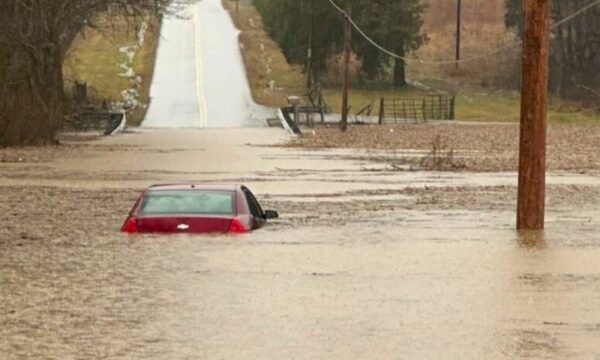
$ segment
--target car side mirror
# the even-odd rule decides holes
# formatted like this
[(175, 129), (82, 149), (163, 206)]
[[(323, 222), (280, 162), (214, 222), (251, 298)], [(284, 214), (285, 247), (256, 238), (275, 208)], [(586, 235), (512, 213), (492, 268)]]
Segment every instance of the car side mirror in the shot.
[(265, 219), (275, 219), (279, 217), (279, 216), (278, 212), (272, 210), (268, 210), (264, 212), (264, 215)]

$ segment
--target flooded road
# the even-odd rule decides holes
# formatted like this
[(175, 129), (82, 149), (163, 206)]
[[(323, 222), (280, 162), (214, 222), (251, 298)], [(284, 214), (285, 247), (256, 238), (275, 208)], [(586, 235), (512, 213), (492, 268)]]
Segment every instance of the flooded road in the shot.
[[(276, 359), (432, 359), (600, 358), (600, 241), (599, 177), (593, 172), (582, 174), (559, 173), (550, 175), (548, 225), (545, 235), (517, 234), (514, 230), (514, 175), (504, 174), (443, 173), (385, 171), (340, 151), (305, 151), (274, 146), (287, 139), (278, 129), (200, 130), (145, 130), (92, 142), (75, 142), (44, 152), (24, 149), (16, 162), (0, 162), (0, 358), (21, 358)], [(283, 217), (262, 231), (240, 236), (128, 237), (117, 232), (139, 191), (153, 183), (185, 180), (244, 182), (250, 186), (267, 208), (279, 209)]]
[(600, 281), (598, 260), (600, 251), (592, 237), (576, 236), (582, 246), (567, 246), (560, 238), (574, 236), (551, 228), (560, 235), (548, 237), (546, 248), (532, 249), (518, 245), (518, 237), (509, 230), (470, 228), (445, 229), (443, 233), (418, 226), (365, 227), (352, 225), (341, 228), (273, 229), (239, 237), (146, 237), (131, 239), (124, 236), (78, 238), (75, 243), (44, 244), (27, 242), (2, 248), (2, 320), (0, 350), (9, 357), (144, 358), (249, 358), (438, 358), (590, 358), (599, 354), (600, 320), (598, 316)]

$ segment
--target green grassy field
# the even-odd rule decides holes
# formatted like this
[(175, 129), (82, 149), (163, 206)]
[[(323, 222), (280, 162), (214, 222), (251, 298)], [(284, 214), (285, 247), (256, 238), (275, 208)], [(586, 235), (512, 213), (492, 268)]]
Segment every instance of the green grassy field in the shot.
[[(356, 113), (369, 104), (372, 103), (374, 107), (374, 111), (377, 111), (379, 102), (382, 97), (386, 98), (399, 97), (413, 97), (418, 98), (426, 94), (426, 92), (410, 86), (399, 89), (362, 89), (352, 88), (349, 92), (349, 103), (351, 107), (350, 111)], [(342, 88), (327, 88), (322, 90), (323, 96), (333, 112), (341, 113), (342, 105)]]
[[(456, 120), (487, 122), (517, 122), (520, 118), (520, 94), (515, 91), (499, 91), (491, 93), (484, 93), (471, 91), (460, 92), (456, 97), (456, 107), (455, 114)], [(553, 96), (550, 100), (548, 112), (548, 122), (571, 123), (600, 122), (600, 114), (589, 109), (580, 107), (573, 103)], [(349, 98), (352, 112), (356, 112), (372, 102), (376, 113), (380, 97), (391, 98), (413, 97), (418, 98), (428, 94), (427, 92), (408, 86), (402, 89), (388, 90), (350, 89)], [(334, 112), (341, 113), (342, 90), (337, 88), (323, 89), (323, 96)]]
[[(137, 32), (125, 19), (116, 19), (111, 27), (104, 31), (87, 28), (78, 36), (69, 50), (63, 66), (66, 92), (70, 92), (75, 81), (82, 81), (87, 83), (90, 100), (98, 103), (105, 99), (109, 101), (123, 101), (122, 91), (131, 87), (129, 78), (118, 75), (125, 71), (119, 65), (125, 61), (126, 56), (118, 50), (125, 46), (135, 45), (137, 41)], [(138, 90), (140, 94), (139, 100), (144, 104), (149, 104), (149, 90), (153, 73), (160, 28), (160, 20), (151, 18), (148, 22), (148, 29), (144, 37), (145, 41), (143, 46), (136, 54), (133, 60), (133, 68), (136, 74), (142, 78), (142, 84)], [(141, 106), (128, 115), (129, 125), (139, 125), (145, 116), (146, 109)], [(101, 24), (105, 24), (105, 20), (101, 18), (96, 21)]]
[[(487, 93), (465, 92), (458, 94), (456, 102), (456, 116), (457, 120), (476, 121), (501, 122), (514, 122), (519, 121), (520, 115), (520, 93), (513, 91), (496, 91), (498, 92)], [(571, 122), (575, 123), (588, 122), (600, 122), (600, 115), (590, 109), (582, 108), (571, 102), (553, 96), (549, 101), (548, 116), (548, 122), (566, 123)]]

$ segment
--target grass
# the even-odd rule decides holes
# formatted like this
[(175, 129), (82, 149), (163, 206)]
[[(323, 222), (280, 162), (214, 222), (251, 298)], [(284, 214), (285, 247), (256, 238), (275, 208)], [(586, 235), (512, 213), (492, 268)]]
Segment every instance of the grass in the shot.
[[(518, 52), (506, 52), (484, 62), (464, 66), (457, 72), (453, 65), (442, 68), (413, 65), (408, 66), (409, 79), (420, 81), (435, 88), (449, 90), (457, 93), (456, 110), (456, 119), (468, 121), (497, 122), (517, 122), (520, 117), (520, 95), (517, 91), (494, 90), (493, 84), (514, 81), (514, 76), (504, 76), (509, 72), (514, 73), (518, 58)], [(235, 13), (235, 1), (222, 0), (224, 6), (230, 13), (235, 24), (241, 31), (240, 39), (247, 73), (256, 103), (274, 107), (286, 106), (286, 96), (304, 94), (304, 78), (300, 67), (288, 64), (281, 51), (264, 30), (260, 16), (250, 0), (240, 0), (239, 11)], [(486, 2), (482, 0), (465, 1), (466, 20), (463, 47), (464, 56), (476, 55), (514, 42), (514, 34), (504, 27), (503, 16), (495, 15), (480, 23), (476, 23)], [(425, 28), (431, 31), (430, 41), (418, 54), (423, 58), (442, 59), (453, 58), (453, 28), (449, 21), (436, 24), (427, 21), (439, 21), (439, 17), (430, 14), (425, 15)], [(372, 89), (353, 87), (350, 91), (349, 99), (352, 112), (356, 112), (372, 102), (376, 111), (380, 97), (418, 97), (427, 93), (414, 87)], [(549, 122), (564, 123), (600, 122), (600, 115), (575, 103), (551, 97), (548, 114)], [(342, 92), (340, 87), (329, 87), (322, 90), (323, 96), (334, 112), (341, 113)], [(449, 12), (433, 6), (446, 3), (445, 7), (454, 6), (455, 1), (429, 0), (430, 7), (439, 14)], [(493, 7), (503, 9), (503, 0), (493, 0)], [(268, 85), (271, 80), (275, 81), (276, 91), (269, 90)]]
[[(520, 118), (520, 94), (515, 91), (498, 91), (490, 93), (479, 93), (473, 92), (462, 93), (457, 96), (456, 107), (456, 118), (460, 120), (471, 121), (498, 122), (517, 122)], [(600, 122), (600, 114), (588, 108), (584, 108), (575, 103), (553, 96), (550, 100), (548, 110), (548, 121), (552, 123), (575, 123)]]
[(289, 64), (278, 46), (269, 36), (264, 29), (260, 15), (250, 0), (239, 0), (239, 10), (235, 12), (235, 2), (230, 0), (222, 0), (223, 5), (229, 12), (236, 27), (241, 31), (240, 40), (247, 75), (255, 102), (262, 105), (273, 107), (281, 107), (287, 105), (286, 97), (293, 95), (304, 96), (304, 77), (299, 66)]
[[(137, 31), (123, 18), (116, 18), (110, 26), (106, 18), (100, 17), (95, 21), (107, 30), (101, 31), (88, 27), (78, 36), (69, 50), (63, 67), (64, 71), (66, 92), (70, 93), (76, 80), (88, 83), (88, 95), (93, 102), (99, 103), (104, 100), (116, 102), (124, 100), (120, 92), (131, 87), (129, 78), (118, 75), (125, 71), (118, 65), (125, 61), (125, 55), (118, 50), (122, 47), (135, 45), (137, 41)], [(148, 21), (148, 30), (146, 31), (144, 44), (134, 57), (133, 68), (136, 74), (142, 78), (142, 84), (138, 90), (140, 95), (139, 99), (142, 104), (149, 104), (150, 99), (149, 90), (153, 73), (160, 30), (160, 22), (157, 18), (153, 18)], [(139, 125), (145, 116), (146, 107), (137, 107), (128, 116), (129, 125)]]
[[(374, 107), (372, 111), (377, 112), (379, 102), (382, 97), (388, 98), (399, 97), (421, 97), (427, 93), (411, 86), (406, 86), (408, 87), (397, 89), (358, 89), (354, 88), (349, 91), (349, 103), (351, 107), (350, 112), (356, 113), (369, 104), (372, 103)], [(322, 90), (323, 95), (326, 101), (334, 113), (341, 113), (342, 105), (342, 88), (327, 88)]]
[[(506, 122), (517, 122), (520, 117), (520, 95), (517, 91), (501, 90), (496, 89), (519, 89), (520, 47), (515, 33), (504, 25), (504, 0), (463, 0), (462, 42), (461, 51), (464, 58), (490, 53), (495, 55), (471, 62), (463, 63), (457, 71), (454, 64), (446, 65), (435, 65), (409, 64), (407, 70), (410, 78), (419, 80), (433, 87), (444, 89), (457, 93), (456, 110), (456, 119), (469, 121)], [(426, 0), (427, 8), (424, 15), (424, 28), (428, 35), (430, 41), (415, 53), (420, 59), (446, 60), (453, 59), (455, 52), (455, 26), (456, 0)], [(556, 97), (550, 97), (548, 116), (549, 122), (562, 123), (600, 122), (600, 114), (579, 104)], [(498, 49), (507, 49), (504, 51), (492, 53)]]
[[(480, 122), (518, 122), (520, 118), (520, 94), (515, 91), (498, 91), (487, 93), (482, 93), (471, 90), (466, 92), (461, 92), (456, 98), (456, 110), (455, 115), (457, 120)], [(584, 108), (575, 103), (567, 101), (554, 96), (550, 101), (548, 111), (548, 121), (552, 123), (581, 123), (600, 122), (600, 114), (590, 109)], [(380, 90), (352, 89), (349, 94), (349, 99), (351, 106), (351, 112), (355, 113), (370, 103), (374, 105), (373, 112), (377, 112), (379, 99), (383, 97), (387, 98), (408, 97), (418, 98), (430, 93), (411, 87), (393, 90), (388, 89)], [(337, 113), (341, 113), (342, 89), (324, 89), (323, 94), (333, 111)]]
[[(461, 17), (463, 22), (469, 24), (477, 23), (478, 24), (504, 24), (505, 10), (505, 0), (462, 0), (462, 12)], [(427, 31), (448, 25), (454, 25), (456, 20), (456, 12), (457, 0), (423, 0), (422, 2), (426, 7), (423, 16), (425, 30)]]
[[(515, 35), (512, 31), (508, 31), (503, 25), (475, 24), (464, 24), (461, 45), (461, 58), (466, 59), (483, 55), (490, 55), (470, 61), (462, 63), (457, 70), (455, 63), (443, 64), (425, 64), (414, 62), (408, 63), (407, 70), (409, 78), (424, 81), (436, 80), (441, 88), (461, 91), (469, 88), (486, 89), (500, 88), (509, 89), (518, 87), (520, 70), (520, 47)], [(453, 61), (455, 57), (455, 29), (453, 25), (428, 31), (428, 42), (412, 55), (421, 59), (432, 61)]]
[[(278, 107), (287, 105), (286, 97), (292, 95), (304, 95), (304, 77), (299, 66), (288, 64), (281, 51), (264, 30), (260, 16), (250, 0), (240, 0), (239, 11), (235, 12), (235, 1), (222, 0), (224, 7), (229, 11), (236, 26), (241, 30), (240, 39), (247, 74), (255, 101), (265, 106)], [(69, 51), (64, 65), (65, 85), (68, 92), (76, 80), (88, 82), (91, 98), (97, 100), (122, 101), (121, 91), (130, 87), (129, 79), (118, 75), (123, 71), (118, 65), (124, 61), (124, 54), (119, 52), (119, 48), (136, 44), (136, 31), (123, 19), (116, 19), (113, 31), (102, 32), (89, 28), (80, 34)], [(418, 79), (427, 84), (457, 92), (456, 119), (468, 121), (509, 122), (518, 121), (520, 114), (520, 97), (516, 91), (498, 91), (489, 86), (496, 80), (488, 69), (497, 69), (498, 65), (493, 58), (489, 63), (465, 66), (458, 72), (449, 68), (436, 68), (411, 65), (408, 68), (409, 78)], [(160, 21), (154, 18), (149, 24), (144, 45), (135, 56), (133, 67), (137, 75), (141, 76), (140, 101), (144, 104), (149, 104), (149, 93), (160, 32)], [(465, 54), (477, 54), (499, 44), (505, 44), (513, 39), (514, 35), (506, 31), (501, 24), (479, 24), (475, 30), (467, 22), (464, 41)], [(569, 123), (600, 122), (600, 115), (575, 103), (556, 98), (551, 98), (548, 115), (549, 122)], [(352, 88), (350, 92), (350, 104), (354, 113), (372, 102), (377, 110), (377, 102), (382, 97), (412, 97), (421, 96), (426, 93), (412, 86), (399, 89), (383, 89)], [(453, 49), (451, 25), (440, 25), (437, 32), (435, 24), (424, 24), (431, 32), (431, 40), (418, 54), (424, 58), (447, 58)], [(323, 88), (323, 96), (334, 112), (341, 112), (341, 89), (337, 87)], [(136, 125), (142, 122), (146, 110), (142, 107), (135, 110), (129, 116), (130, 125)], [(510, 55), (503, 55), (505, 62), (515, 61)], [(510, 66), (501, 71), (510, 71)], [(100, 18), (97, 22), (106, 21)]]
[[(261, 16), (252, 4), (252, 0), (240, 0), (239, 5), (239, 10), (235, 12), (235, 2), (230, 0), (222, 0), (223, 5), (229, 12), (237, 28), (241, 30), (240, 40), (248, 78), (251, 86), (254, 99), (257, 103), (268, 106), (277, 107), (287, 106), (286, 96), (294, 95), (301, 96), (305, 94), (305, 80), (300, 66), (289, 64), (278, 46), (273, 41), (265, 31), (262, 24)], [(394, 90), (386, 89), (352, 89), (349, 97), (353, 110), (358, 110), (372, 102), (377, 103), (382, 96), (419, 96), (424, 92), (412, 87)], [(322, 90), (323, 96), (334, 112), (341, 112), (342, 93), (340, 87), (330, 87)], [(269, 88), (269, 81), (274, 81), (276, 89), (274, 91)]]

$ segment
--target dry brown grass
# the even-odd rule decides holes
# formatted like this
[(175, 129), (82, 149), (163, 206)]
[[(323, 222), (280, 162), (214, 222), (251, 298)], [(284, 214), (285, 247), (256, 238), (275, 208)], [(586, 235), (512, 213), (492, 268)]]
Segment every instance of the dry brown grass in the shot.
[[(473, 61), (461, 63), (458, 70), (454, 64), (432, 65), (413, 63), (409, 64), (408, 70), (410, 79), (433, 80), (439, 80), (452, 90), (468, 86), (502, 88), (514, 88), (518, 85), (520, 60), (520, 47), (514, 33), (502, 26), (487, 24), (465, 24), (462, 28), (461, 58), (465, 59), (487, 54), (490, 55)], [(429, 33), (429, 42), (415, 53), (418, 58), (437, 61), (446, 61), (455, 59), (455, 31), (453, 25), (449, 25)]]
[(254, 99), (259, 104), (274, 107), (281, 107), (287, 104), (286, 98), (291, 95), (304, 95), (304, 79), (300, 67), (289, 64), (278, 46), (268, 35), (264, 29), (261, 16), (249, 0), (241, 0), (239, 4), (239, 11), (235, 12), (235, 2), (228, 0), (222, 0), (223, 5), (229, 12), (237, 28), (241, 31), (240, 40), (247, 75)]
[[(477, 24), (500, 25), (504, 25), (505, 5), (505, 0), (462, 0), (462, 18), (465, 24)], [(449, 25), (454, 25), (456, 20), (456, 10), (457, 0), (422, 0), (426, 7), (423, 19), (424, 21), (424, 27), (426, 31), (439, 29)]]
[[(468, 86), (502, 88), (515, 88), (518, 84), (518, 80), (520, 60), (520, 48), (515, 34), (506, 28), (504, 23), (505, 9), (504, 0), (463, 0), (461, 36), (461, 58), (467, 58), (484, 54), (490, 54), (490, 56), (461, 64), (458, 70), (454, 64), (448, 65), (431, 65), (415, 64), (409, 65), (409, 75), (411, 79), (428, 80), (437, 80), (450, 90), (454, 90)], [(424, 14), (424, 30), (429, 38), (429, 42), (416, 52), (416, 56), (421, 59), (440, 61), (453, 60), (455, 56), (456, 32), (456, 0), (425, 0), (427, 7)]]

